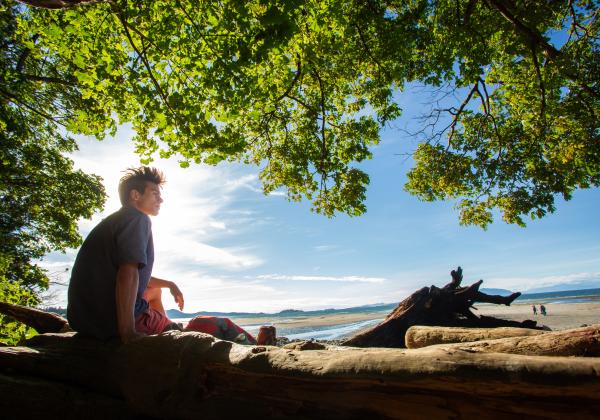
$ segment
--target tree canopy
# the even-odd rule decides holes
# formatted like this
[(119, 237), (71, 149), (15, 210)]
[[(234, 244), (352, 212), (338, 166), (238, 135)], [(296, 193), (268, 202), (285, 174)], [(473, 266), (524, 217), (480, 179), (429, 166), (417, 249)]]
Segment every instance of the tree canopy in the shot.
[(17, 86), (2, 89), (2, 96), (13, 107), (44, 116), (52, 124), (61, 124), (69, 131), (103, 136), (125, 122), (132, 122), (138, 152), (145, 159), (178, 155), (183, 165), (234, 160), (258, 164), (265, 193), (284, 187), (291, 200), (310, 199), (315, 210), (330, 216), (340, 212), (358, 216), (366, 210), (364, 203), (369, 177), (356, 164), (370, 157), (382, 126), (402, 114), (395, 95), (413, 82), (455, 93), (459, 98), (455, 104), (448, 98), (433, 106), (404, 189), (424, 200), (455, 199), (460, 210), (460, 222), (485, 227), (493, 220), (493, 209), (499, 209), (505, 221), (525, 225), (525, 217), (540, 217), (553, 210), (556, 195), (569, 199), (575, 189), (599, 186), (600, 146), (598, 139), (598, 1), (581, 0), (538, 2), (516, 0), (413, 0), (406, 1), (344, 0), (154, 1), (39, 1), (24, 2), (58, 11), (9, 3), (19, 41), (28, 50), (23, 59), (12, 63), (10, 78), (34, 80), (47, 95), (59, 95), (62, 105), (47, 109)]
[[(48, 287), (48, 273), (35, 263), (47, 253), (78, 246), (81, 241), (76, 222), (83, 217), (90, 217), (104, 205), (105, 195), (100, 178), (74, 169), (73, 162), (64, 154), (76, 150), (76, 143), (60, 126), (63, 110), (80, 107), (81, 98), (78, 89), (55, 83), (50, 79), (63, 77), (60, 67), (50, 60), (40, 60), (35, 49), (29, 49), (17, 33), (17, 8), (1, 5), (0, 10), (0, 268), (0, 300), (21, 305), (34, 305), (39, 303), (39, 293)], [(13, 344), (27, 332), (25, 328), (0, 314), (0, 341)]]

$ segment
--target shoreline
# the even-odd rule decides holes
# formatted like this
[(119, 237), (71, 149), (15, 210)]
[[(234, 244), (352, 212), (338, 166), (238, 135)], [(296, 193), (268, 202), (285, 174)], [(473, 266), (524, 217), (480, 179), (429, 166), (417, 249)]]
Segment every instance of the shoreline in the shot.
[[(543, 299), (533, 302), (514, 303), (510, 306), (487, 304), (476, 304), (473, 312), (477, 315), (485, 315), (514, 321), (535, 320), (539, 326), (543, 325), (555, 330), (561, 330), (580, 327), (585, 324), (587, 325), (600, 324), (600, 302), (568, 303), (554, 303)], [(251, 327), (263, 325), (273, 325), (277, 330), (302, 329), (320, 329), (371, 320), (379, 319), (383, 320), (390, 312), (367, 312), (363, 313), (339, 314), (312, 316), (286, 317), (278, 317), (268, 316), (257, 318), (231, 318), (232, 321), (243, 327)], [(546, 305), (547, 315), (545, 316), (539, 314), (539, 301)], [(535, 304), (538, 308), (538, 315), (533, 315), (531, 304)]]

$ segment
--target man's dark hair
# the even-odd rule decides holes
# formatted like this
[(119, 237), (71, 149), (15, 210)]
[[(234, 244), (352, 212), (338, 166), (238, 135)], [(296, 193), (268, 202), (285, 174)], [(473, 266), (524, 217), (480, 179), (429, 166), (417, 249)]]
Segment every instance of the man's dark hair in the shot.
[(144, 194), (146, 182), (150, 182), (156, 184), (160, 187), (166, 182), (164, 175), (161, 171), (155, 168), (143, 166), (138, 168), (129, 168), (125, 171), (125, 175), (120, 179), (118, 191), (121, 203), (124, 206), (128, 204), (130, 192), (134, 190), (138, 191), (140, 194)]

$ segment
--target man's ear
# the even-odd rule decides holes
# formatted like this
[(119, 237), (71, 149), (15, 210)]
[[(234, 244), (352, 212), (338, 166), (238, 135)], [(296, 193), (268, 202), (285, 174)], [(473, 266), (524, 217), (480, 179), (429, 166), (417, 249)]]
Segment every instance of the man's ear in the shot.
[(129, 201), (132, 202), (136, 202), (140, 199), (141, 195), (138, 190), (132, 189), (129, 193)]

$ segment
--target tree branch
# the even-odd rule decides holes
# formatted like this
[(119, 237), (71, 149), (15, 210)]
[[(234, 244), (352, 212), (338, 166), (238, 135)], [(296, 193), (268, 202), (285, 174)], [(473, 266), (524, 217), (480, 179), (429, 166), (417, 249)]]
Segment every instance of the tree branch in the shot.
[(302, 69), (300, 57), (298, 54), (297, 59), (297, 71), (290, 85), (284, 93), (277, 98), (276, 97), (275, 103), (277, 103), (283, 99), (283, 98), (288, 97), (289, 94), (299, 79), (302, 73)]
[[(321, 115), (322, 115), (321, 130), (321, 173), (323, 177), (326, 172), (325, 164), (328, 153), (326, 141), (326, 130), (325, 132), (326, 119), (325, 96), (323, 82), (317, 70), (312, 66), (311, 71), (317, 80), (319, 84), (320, 95)], [(322, 182), (323, 185), (323, 179)]]
[(359, 38), (362, 44), (365, 51), (370, 59), (376, 64), (378, 69), (380, 73), (385, 73), (388, 78), (390, 77), (390, 76), (385, 67), (381, 65), (381, 63), (374, 57), (369, 48), (363, 34), (359, 25), (355, 23), (354, 25), (359, 35)]
[(29, 74), (21, 73), (20, 75), (24, 78), (28, 80), (45, 82), (46, 83), (55, 83), (64, 85), (69, 86), (74, 86), (74, 83), (65, 80), (60, 78), (44, 76), (40, 76)]
[(541, 97), (540, 112), (540, 117), (544, 119), (544, 115), (546, 107), (546, 95), (545, 88), (541, 73), (540, 66), (537, 56), (536, 48), (535, 44), (531, 44), (532, 59), (533, 63), (536, 73), (540, 90)]
[(502, 16), (511, 23), (512, 23), (516, 30), (528, 40), (530, 44), (538, 45), (542, 48), (546, 56), (552, 59), (556, 58), (561, 55), (561, 52), (547, 42), (545, 38), (537, 31), (527, 26), (513, 14), (505, 4), (503, 0), (485, 0), (489, 6), (499, 11)]
[(463, 25), (467, 26), (470, 22), (470, 18), (474, 10), (475, 4), (477, 0), (469, 0), (468, 4), (467, 4), (463, 18)]
[[(495, 9), (507, 20), (512, 24), (519, 33), (525, 37), (529, 45), (534, 45), (541, 48), (548, 59), (554, 60), (564, 55), (562, 52), (551, 45), (546, 40), (539, 32), (527, 26), (512, 13), (506, 5), (503, 0), (484, 0), (488, 6)], [(588, 85), (580, 81), (576, 74), (574, 74), (567, 70), (560, 70), (570, 79), (574, 81), (586, 92), (594, 97), (598, 97), (598, 93)]]
[(459, 118), (463, 111), (466, 106), (470, 101), (475, 92), (478, 92), (478, 86), (480, 79), (478, 79), (473, 86), (466, 98), (455, 112), (450, 110), (448, 111), (454, 115), (453, 120), (449, 127), (451, 131), (448, 137), (448, 146), (450, 146), (453, 137), (455, 132), (455, 128), (458, 123)]
[(4, 97), (4, 98), (17, 104), (46, 119), (53, 122), (58, 124), (64, 126), (60, 121), (50, 115), (43, 112), (35, 108), (8, 92), (0, 88), (0, 96)]
[(103, 1), (104, 0), (17, 0), (20, 2), (28, 5), (33, 7), (51, 9), (65, 9), (96, 3)]
[(147, 71), (152, 83), (157, 91), (163, 102), (173, 117), (177, 125), (178, 119), (177, 115), (170, 105), (168, 101), (168, 97), (154, 76), (153, 71), (145, 55), (145, 48), (141, 53), (135, 44), (129, 31), (128, 25), (121, 11), (117, 8), (116, 4), (112, 3), (111, 4), (117, 15), (119, 20), (123, 26), (125, 34), (131, 46), (142, 61)]

